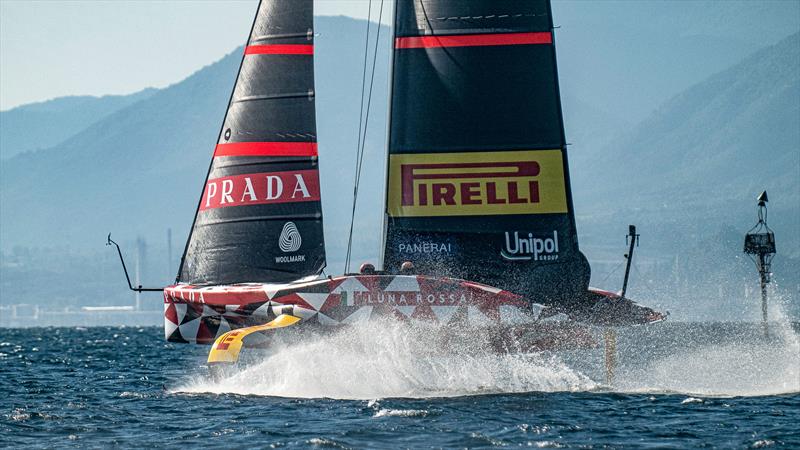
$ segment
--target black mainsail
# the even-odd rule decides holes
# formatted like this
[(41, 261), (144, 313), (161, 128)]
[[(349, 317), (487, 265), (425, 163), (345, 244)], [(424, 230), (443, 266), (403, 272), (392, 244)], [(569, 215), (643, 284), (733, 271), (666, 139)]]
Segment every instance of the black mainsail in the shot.
[(412, 261), (420, 273), (457, 277), (481, 282), (525, 295), (533, 301), (565, 304), (585, 294), (591, 269), (579, 250), (570, 189), (567, 154), (558, 83), (551, 11), (549, 0), (397, 0), (395, 18), (390, 120), (384, 268), (394, 273), (403, 261)]
[(179, 272), (178, 282), (192, 284), (230, 284), (252, 282), (285, 282), (320, 273), (325, 266), (325, 259), (316, 136), (313, 52), (313, 0), (263, 0), (259, 5), (217, 144)]

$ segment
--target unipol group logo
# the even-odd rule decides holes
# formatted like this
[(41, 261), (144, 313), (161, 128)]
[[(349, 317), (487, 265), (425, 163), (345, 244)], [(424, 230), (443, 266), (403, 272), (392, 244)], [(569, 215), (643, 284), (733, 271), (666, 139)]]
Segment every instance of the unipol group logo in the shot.
[[(278, 241), (278, 245), (281, 251), (285, 253), (292, 253), (297, 251), (301, 248), (302, 242), (302, 237), (295, 223), (290, 221), (284, 224)], [(301, 254), (295, 254), (293, 255), (275, 256), (275, 262), (279, 264), (303, 262), (305, 261), (305, 255)]]
[(567, 212), (566, 191), (561, 150), (542, 150), (536, 151), (481, 152), (461, 153), (413, 154), (390, 155), (389, 215), (396, 217), (454, 216), (559, 213)]
[(301, 236), (294, 222), (289, 221), (285, 224), (282, 230), (279, 240), (279, 248), (285, 253), (294, 252), (300, 249), (302, 242)]
[(533, 233), (505, 232), (505, 245), (501, 252), (502, 257), (508, 260), (519, 260), (552, 261), (557, 260), (559, 256), (558, 238), (557, 231), (553, 230), (552, 237), (544, 238), (534, 237)]

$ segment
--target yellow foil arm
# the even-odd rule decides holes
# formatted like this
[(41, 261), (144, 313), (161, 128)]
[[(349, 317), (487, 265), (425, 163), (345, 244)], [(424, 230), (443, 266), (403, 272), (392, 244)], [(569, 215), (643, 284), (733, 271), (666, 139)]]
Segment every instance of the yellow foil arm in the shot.
[(219, 363), (234, 363), (238, 361), (241, 350), (243, 346), (243, 339), (247, 336), (254, 333), (273, 329), (287, 327), (295, 324), (301, 320), (300, 318), (286, 314), (282, 314), (266, 324), (248, 327), (230, 331), (217, 338), (209, 353), (207, 362), (210, 364)]

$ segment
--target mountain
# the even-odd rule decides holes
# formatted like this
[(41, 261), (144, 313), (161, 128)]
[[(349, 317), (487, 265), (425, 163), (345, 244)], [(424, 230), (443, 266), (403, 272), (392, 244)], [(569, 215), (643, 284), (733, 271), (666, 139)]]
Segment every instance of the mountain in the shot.
[[(610, 210), (643, 209), (661, 215), (666, 211), (678, 216), (699, 219), (713, 210), (714, 216), (733, 221), (743, 212), (751, 213), (753, 197), (764, 188), (773, 193), (773, 206), (793, 218), (786, 230), (797, 229), (797, 206), (800, 202), (800, 85), (800, 33), (796, 33), (771, 46), (758, 51), (737, 64), (695, 85), (663, 104), (648, 118), (604, 148), (592, 161), (575, 161), (591, 166), (615, 181), (595, 186), (583, 197), (598, 208), (586, 207), (590, 211), (601, 208)], [(800, 242), (789, 246), (794, 254), (800, 254)], [(579, 190), (582, 181), (576, 181)]]
[[(769, 223), (776, 234), (778, 252), (772, 268), (775, 274), (774, 295), (791, 306), (800, 279), (800, 142), (800, 32), (752, 54), (736, 64), (683, 91), (658, 107), (656, 111), (629, 131), (620, 134), (598, 152), (571, 152), (571, 173), (591, 176), (573, 175), (573, 193), (582, 248), (593, 263), (593, 282), (622, 277), (614, 271), (624, 251), (622, 239), (629, 223), (637, 224), (643, 240), (634, 263), (641, 266), (633, 281), (632, 293), (649, 295), (683, 313), (680, 317), (733, 320), (750, 315), (757, 317), (757, 302), (751, 288), (755, 289), (755, 269), (742, 253), (743, 234), (756, 222), (755, 196), (765, 188), (770, 194)], [(800, 305), (794, 305), (795, 316), (800, 316)], [(752, 292), (747, 300), (742, 292)]]
[(20, 154), (2, 163), (1, 218), (3, 225), (0, 235), (3, 245), (58, 245), (66, 243), (78, 247), (85, 246), (102, 236), (101, 229), (128, 234), (150, 229), (164, 229), (172, 224), (155, 215), (155, 210), (170, 211), (188, 218), (193, 214), (194, 204), (185, 185), (189, 179), (195, 179), (198, 193), (206, 164), (218, 130), (208, 124), (218, 122), (233, 83), (239, 56), (232, 54), (218, 63), (198, 72), (182, 82), (159, 91), (148, 98), (109, 115), (58, 145), (48, 149)]
[[(185, 80), (168, 87), (134, 104), (110, 114), (57, 146), (39, 151), (20, 154), (5, 161), (0, 168), (0, 222), (0, 242), (6, 251), (14, 246), (53, 246), (68, 243), (74, 247), (85, 248), (101, 242), (109, 230), (120, 236), (142, 236), (147, 239), (160, 241), (166, 228), (175, 229), (175, 242), (184, 240), (190, 226), (241, 56), (241, 47), (219, 61), (200, 70)], [(320, 151), (325, 196), (326, 222), (333, 252), (347, 243), (341, 232), (349, 223), (349, 215), (335, 212), (351, 209), (352, 188), (341, 181), (353, 179), (363, 56), (358, 49), (362, 49), (366, 22), (342, 17), (318, 18), (318, 31), (316, 64)], [(378, 57), (374, 84), (377, 95), (373, 96), (364, 162), (371, 167), (382, 165), (386, 110), (387, 60)], [(382, 198), (382, 188), (373, 187), (362, 191), (362, 200), (378, 205)], [(383, 185), (382, 170), (365, 173), (365, 185)], [(383, 27), (379, 49), (388, 49), (389, 36), (387, 28)], [(367, 213), (372, 223), (379, 223), (381, 212), (377, 207)]]
[(62, 97), (42, 102), (25, 105), (0, 112), (0, 159), (5, 159), (20, 153), (33, 150), (49, 148), (58, 144), (111, 114), (152, 95), (157, 89), (149, 88), (130, 95), (109, 95), (100, 97), (88, 96), (76, 96)]
[(609, 0), (598, 2), (553, 0), (553, 10), (558, 52), (562, 91), (590, 101), (595, 107), (612, 112), (627, 122), (637, 123), (666, 100), (704, 79), (735, 64), (753, 52), (800, 30), (800, 2), (774, 1), (663, 0), (658, 2)]

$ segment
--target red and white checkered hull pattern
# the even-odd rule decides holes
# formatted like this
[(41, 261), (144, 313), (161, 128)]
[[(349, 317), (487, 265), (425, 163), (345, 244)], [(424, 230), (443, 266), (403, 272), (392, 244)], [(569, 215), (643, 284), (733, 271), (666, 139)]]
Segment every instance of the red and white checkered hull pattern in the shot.
[(220, 335), (232, 329), (266, 323), (290, 308), (292, 314), (303, 319), (302, 323), (329, 326), (345, 325), (380, 317), (389, 317), (404, 321), (418, 320), (444, 324), (481, 327), (497, 325), (522, 325), (536, 322), (544, 306), (532, 305), (521, 296), (488, 286), (461, 280), (420, 276), (360, 275), (340, 277), (285, 285), (254, 284), (205, 287), (178, 285), (165, 288), (165, 334), (168, 341), (210, 344)]

